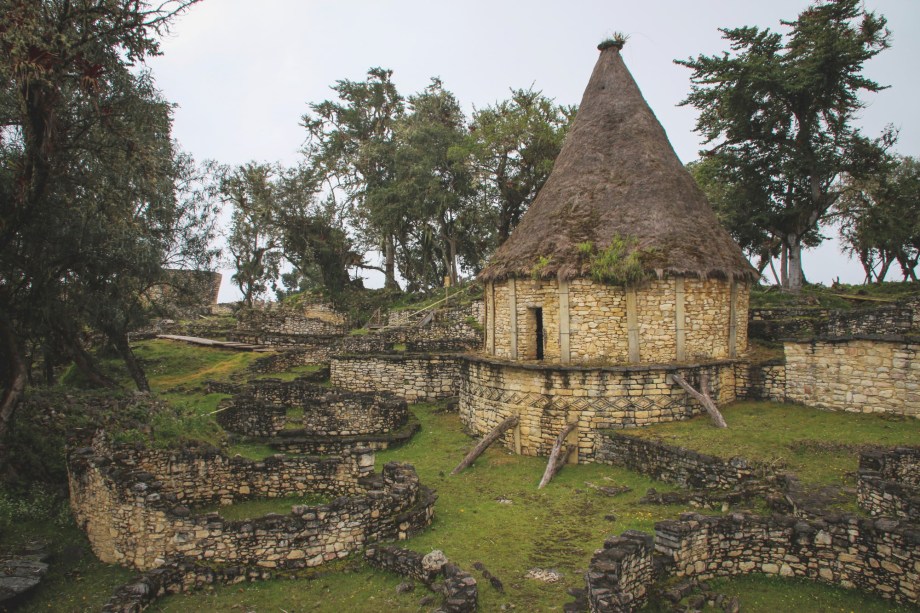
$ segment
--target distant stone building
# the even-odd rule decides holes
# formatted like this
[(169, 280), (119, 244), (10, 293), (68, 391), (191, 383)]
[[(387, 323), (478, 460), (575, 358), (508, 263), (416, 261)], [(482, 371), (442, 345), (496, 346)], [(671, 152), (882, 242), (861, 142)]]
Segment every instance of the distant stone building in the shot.
[(676, 154), (621, 58), (619, 43), (601, 44), (601, 53), (564, 146), (547, 181), (509, 239), (498, 250), (480, 277), (485, 286), (485, 354), (467, 359), (460, 389), (460, 414), (469, 430), (483, 434), (510, 415), (519, 415), (522, 424), (504, 441), (520, 453), (545, 454), (564, 425), (578, 422), (572, 441), (582, 459), (593, 458), (596, 429), (636, 426), (688, 417), (700, 409), (668, 376), (677, 373), (696, 382), (703, 373), (710, 379), (716, 403), (735, 399), (731, 360), (746, 350), (749, 287), (759, 277), (728, 233), (720, 227), (711, 207)]
[(146, 292), (149, 299), (162, 305), (184, 308), (193, 307), (205, 307), (217, 304), (222, 278), (221, 273), (205, 270), (165, 269), (163, 282), (152, 287)]

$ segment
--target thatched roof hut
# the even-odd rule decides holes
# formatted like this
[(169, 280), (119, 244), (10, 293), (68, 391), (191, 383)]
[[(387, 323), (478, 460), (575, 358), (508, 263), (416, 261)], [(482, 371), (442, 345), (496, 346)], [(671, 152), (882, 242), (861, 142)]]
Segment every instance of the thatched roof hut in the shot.
[(753, 281), (758, 275), (728, 233), (720, 226), (708, 202), (674, 152), (663, 129), (646, 102), (621, 57), (619, 45), (601, 45), (602, 50), (587, 87), (572, 128), (550, 176), (510, 238), (497, 251), (479, 278), (484, 281), (531, 277), (537, 262), (542, 261), (538, 276), (566, 280), (587, 276), (585, 256), (578, 245), (590, 243), (598, 250), (606, 249), (615, 238), (628, 239), (632, 248), (652, 256), (645, 258), (646, 267), (658, 277), (672, 276)]

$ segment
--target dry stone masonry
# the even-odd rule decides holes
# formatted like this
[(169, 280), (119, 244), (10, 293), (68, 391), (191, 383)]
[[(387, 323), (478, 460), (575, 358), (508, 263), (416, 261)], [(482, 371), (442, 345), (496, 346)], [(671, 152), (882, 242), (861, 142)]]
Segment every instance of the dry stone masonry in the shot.
[(462, 358), (458, 355), (446, 354), (427, 354), (393, 353), (389, 354), (353, 355), (341, 355), (333, 358), (330, 366), (331, 382), (334, 387), (355, 391), (369, 392), (374, 391), (386, 391), (401, 397), (411, 403), (437, 400), (457, 396)]
[(920, 448), (912, 447), (901, 447), (893, 449), (861, 452), (857, 479), (857, 494), (860, 507), (873, 516), (896, 517), (920, 523)]
[(476, 436), (483, 436), (513, 414), (520, 418), (520, 425), (502, 435), (505, 446), (525, 455), (547, 455), (557, 435), (570, 423), (578, 423), (570, 442), (578, 445), (578, 461), (593, 461), (602, 441), (602, 430), (636, 427), (689, 418), (703, 411), (669, 376), (676, 373), (698, 386), (702, 372), (708, 373), (714, 399), (718, 404), (735, 400), (734, 366), (728, 361), (704, 365), (664, 366), (579, 367), (544, 364), (515, 364), (483, 357), (466, 356), (462, 364), (460, 392), (460, 416), (465, 428)]
[(478, 602), (478, 586), (474, 577), (448, 561), (441, 551), (435, 550), (425, 555), (410, 550), (389, 546), (374, 546), (366, 550), (365, 557), (372, 566), (417, 580), (432, 589), (437, 589), (444, 594), (444, 605), (438, 610), (447, 613), (471, 613), (477, 610)]
[[(205, 447), (170, 450), (151, 450), (138, 447), (112, 445), (97, 436), (93, 447), (73, 451), (68, 458), (71, 503), (76, 521), (85, 530), (96, 555), (106, 563), (116, 563), (143, 570), (157, 568), (175, 556), (264, 568), (303, 568), (346, 556), (372, 542), (404, 539), (428, 526), (431, 520), (435, 495), (421, 484), (412, 466), (389, 462), (378, 476), (373, 473), (374, 457), (369, 449), (355, 449), (339, 457), (277, 456), (259, 461), (228, 457)], [(215, 512), (197, 516), (192, 510), (199, 505), (224, 504), (255, 498), (274, 498), (311, 493), (338, 496), (331, 503), (314, 506), (294, 506), (288, 515), (271, 514), (251, 520), (227, 521)]]
[(677, 520), (656, 523), (654, 536), (632, 531), (608, 539), (592, 560), (586, 576), (586, 589), (591, 612), (603, 613), (637, 611), (644, 605), (655, 583), (671, 576), (703, 579), (758, 573), (788, 577), (799, 577), (861, 590), (904, 605), (917, 605), (920, 586), (920, 533), (916, 525), (889, 519), (872, 520), (838, 514), (809, 521), (786, 515), (761, 516), (739, 513), (722, 516), (708, 516), (686, 513)]
[(867, 413), (893, 413), (920, 418), (920, 338), (907, 336), (895, 337), (852, 336), (848, 337), (814, 339), (810, 341), (788, 341), (784, 343), (786, 392), (787, 400), (827, 409)]

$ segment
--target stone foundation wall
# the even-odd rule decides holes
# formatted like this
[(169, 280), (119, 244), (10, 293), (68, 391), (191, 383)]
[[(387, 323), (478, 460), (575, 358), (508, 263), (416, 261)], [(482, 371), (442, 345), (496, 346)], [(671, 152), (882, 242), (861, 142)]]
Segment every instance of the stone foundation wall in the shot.
[(918, 357), (920, 339), (913, 337), (846, 337), (818, 339), (807, 341), (785, 341), (784, 346), (786, 365), (786, 399), (819, 408), (869, 413), (892, 413), (920, 418), (920, 361)]
[[(554, 280), (510, 279), (488, 285), (485, 292), (486, 330), (485, 348), (489, 355), (502, 359), (532, 360), (537, 358), (536, 341), (536, 309), (541, 309), (543, 332), (543, 360), (557, 363), (563, 360), (563, 333), (568, 326), (569, 362), (575, 364), (598, 362), (624, 364), (629, 362), (628, 297), (623, 287), (599, 284), (587, 279), (574, 279), (562, 287)], [(652, 280), (636, 291), (636, 336), (639, 356), (638, 363), (656, 364), (730, 358), (731, 283), (723, 280), (676, 279)], [(735, 307), (735, 352), (741, 354), (747, 347), (747, 314), (750, 290), (746, 284), (738, 283)], [(562, 302), (568, 305), (568, 321), (562, 322), (563, 312)], [(683, 357), (678, 360), (679, 337), (683, 339)], [(684, 317), (678, 322), (679, 309)], [(515, 306), (512, 319), (512, 301)]]
[(295, 335), (329, 335), (342, 334), (347, 331), (347, 323), (344, 314), (337, 312), (331, 305), (315, 304), (294, 308), (278, 303), (270, 303), (263, 308), (243, 309), (239, 315), (239, 329), (243, 331), (253, 331), (266, 334)]
[(819, 520), (804, 520), (788, 516), (766, 517), (742, 514), (712, 517), (692, 514), (683, 514), (680, 520), (657, 522), (655, 548), (671, 562), (675, 575), (705, 578), (753, 573), (806, 578), (849, 588), (855, 588), (904, 604), (917, 604), (920, 587), (920, 532), (915, 525), (885, 519), (870, 520), (849, 516), (829, 516)]
[(250, 372), (263, 373), (278, 372), (294, 366), (328, 364), (332, 356), (342, 353), (357, 353), (389, 351), (396, 340), (385, 334), (349, 335), (341, 336), (293, 335), (287, 336), (254, 334), (247, 336), (237, 333), (231, 334), (236, 341), (271, 345), (277, 347), (290, 349), (257, 360), (249, 366)]
[(458, 391), (461, 357), (457, 355), (395, 353), (370, 355), (344, 355), (333, 357), (330, 367), (331, 382), (334, 387), (355, 391), (388, 391), (411, 403), (436, 400), (456, 396)]
[[(97, 556), (106, 563), (116, 563), (144, 570), (158, 567), (174, 556), (269, 568), (302, 568), (345, 556), (370, 542), (405, 538), (429, 525), (435, 496), (419, 483), (412, 466), (394, 463), (387, 464), (379, 476), (372, 475), (374, 454), (357, 451), (342, 458), (273, 458), (260, 462), (224, 457), (215, 452), (190, 450), (151, 452), (130, 448), (107, 449), (102, 444), (93, 449), (78, 450), (69, 455), (71, 503), (76, 521), (85, 530)], [(227, 521), (215, 513), (194, 516), (188, 505), (227, 502), (254, 497), (275, 497), (321, 491), (341, 496), (328, 504), (313, 506), (294, 506), (288, 516), (270, 514), (253, 520)]]
[(437, 589), (444, 594), (444, 605), (437, 610), (447, 613), (471, 613), (478, 608), (478, 587), (475, 578), (447, 560), (438, 549), (426, 555), (409, 550), (390, 546), (369, 547), (365, 553), (366, 560), (374, 567), (417, 580), (431, 588), (435, 587), (434, 583), (443, 577), (443, 582)]
[(171, 594), (184, 593), (214, 585), (230, 585), (272, 578), (272, 572), (264, 568), (249, 568), (237, 565), (221, 566), (209, 565), (193, 560), (179, 558), (170, 560), (156, 569), (148, 571), (115, 590), (112, 596), (102, 608), (102, 613), (137, 613), (146, 609), (160, 597)]
[(736, 399), (733, 362), (719, 362), (707, 365), (679, 367), (571, 367), (512, 363), (465, 355), (460, 376), (459, 405), (460, 416), (465, 428), (474, 436), (483, 436), (508, 417), (517, 414), (520, 418), (519, 426), (506, 432), (501, 439), (506, 446), (526, 455), (547, 455), (560, 431), (569, 423), (577, 422), (578, 426), (570, 442), (578, 446), (578, 461), (593, 461), (603, 439), (602, 430), (636, 427), (688, 418), (701, 412), (699, 404), (668, 378), (673, 372), (682, 375), (691, 385), (698, 386), (700, 374), (705, 370), (709, 375), (713, 398), (719, 405)]
[(860, 454), (860, 462), (857, 474), (857, 494), (860, 507), (873, 516), (895, 517), (920, 522), (920, 448), (901, 447), (882, 451), (867, 451)]
[(647, 602), (649, 589), (657, 579), (653, 562), (654, 548), (652, 535), (636, 531), (628, 531), (619, 536), (611, 536), (606, 539), (601, 550), (597, 551), (592, 558), (588, 571), (585, 576), (587, 600), (592, 613), (628, 611), (640, 610)]
[(895, 304), (855, 309), (830, 309), (799, 307), (797, 308), (787, 307), (752, 309), (750, 313), (750, 333), (752, 337), (773, 341), (788, 338), (808, 338), (824, 336), (884, 335), (904, 335), (920, 328), (920, 297)]
[(760, 362), (739, 361), (734, 366), (735, 382), (735, 393), (738, 398), (757, 400), (768, 400), (776, 402), (785, 402), (786, 368), (784, 359), (779, 359)]
[(763, 478), (769, 472), (766, 466), (755, 464), (737, 456), (728, 460), (695, 452), (691, 450), (621, 433), (610, 432), (602, 437), (595, 458), (598, 462), (624, 467), (659, 480), (695, 489), (734, 489), (744, 482), (752, 482)]

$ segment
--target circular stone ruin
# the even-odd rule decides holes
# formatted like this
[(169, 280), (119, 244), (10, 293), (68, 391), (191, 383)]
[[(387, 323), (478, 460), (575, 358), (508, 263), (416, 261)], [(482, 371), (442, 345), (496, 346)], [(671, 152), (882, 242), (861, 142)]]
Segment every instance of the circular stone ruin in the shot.
[[(215, 448), (204, 445), (165, 450), (113, 444), (98, 434), (91, 447), (73, 450), (68, 457), (71, 504), (76, 522), (85, 530), (96, 555), (105, 563), (116, 563), (141, 570), (156, 568), (176, 557), (267, 568), (292, 569), (314, 566), (346, 556), (372, 542), (405, 539), (430, 525), (436, 496), (420, 483), (412, 465), (391, 462), (375, 475), (373, 451), (356, 447), (337, 456), (274, 456), (261, 461), (226, 456)], [(217, 513), (195, 512), (203, 507), (255, 499), (276, 498), (315, 493), (334, 498), (330, 503), (312, 506), (294, 505), (288, 515), (270, 514), (254, 519), (229, 521)]]
[(418, 430), (418, 422), (411, 416), (405, 400), (386, 392), (355, 392), (322, 386), (305, 379), (286, 382), (275, 379), (251, 380), (230, 399), (223, 401), (216, 416), (219, 424), (227, 431), (290, 453), (334, 453), (355, 447), (384, 449), (393, 444), (405, 442)]

